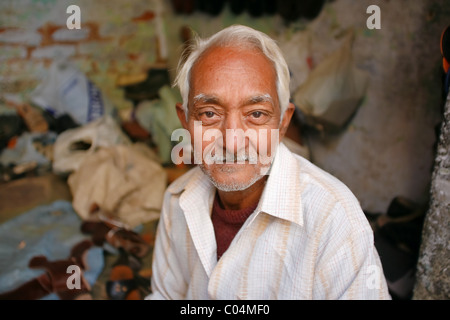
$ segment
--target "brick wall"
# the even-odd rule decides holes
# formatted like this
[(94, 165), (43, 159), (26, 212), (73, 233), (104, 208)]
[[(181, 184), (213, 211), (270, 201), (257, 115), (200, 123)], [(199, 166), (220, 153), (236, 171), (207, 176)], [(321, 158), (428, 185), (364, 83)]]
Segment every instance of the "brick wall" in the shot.
[[(119, 108), (129, 108), (132, 102), (125, 100), (123, 90), (117, 85), (125, 80), (135, 78), (139, 75), (143, 75), (150, 66), (162, 59), (158, 45), (157, 21), (162, 17), (159, 1), (93, 1), (43, 0), (39, 1), (26, 0), (22, 1), (0, 1), (0, 96), (6, 93), (20, 96), (25, 99), (45, 75), (51, 63), (56, 59), (67, 58), (74, 62), (92, 81), (97, 84), (110, 101)], [(66, 13), (66, 8), (72, 4), (79, 5), (81, 12), (81, 29), (68, 29), (66, 22), (72, 13)]]

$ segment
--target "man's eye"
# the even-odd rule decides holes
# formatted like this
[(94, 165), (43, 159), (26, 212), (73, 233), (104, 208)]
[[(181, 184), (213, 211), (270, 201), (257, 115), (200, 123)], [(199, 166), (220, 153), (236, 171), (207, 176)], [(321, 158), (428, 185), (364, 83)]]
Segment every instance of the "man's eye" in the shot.
[(203, 121), (203, 122), (207, 124), (211, 124), (219, 119), (219, 115), (214, 111), (204, 111), (200, 113), (199, 114), (199, 119)]
[(252, 112), (252, 116), (255, 118), (260, 118), (263, 114), (263, 113), (259, 111), (254, 111), (256, 112)]

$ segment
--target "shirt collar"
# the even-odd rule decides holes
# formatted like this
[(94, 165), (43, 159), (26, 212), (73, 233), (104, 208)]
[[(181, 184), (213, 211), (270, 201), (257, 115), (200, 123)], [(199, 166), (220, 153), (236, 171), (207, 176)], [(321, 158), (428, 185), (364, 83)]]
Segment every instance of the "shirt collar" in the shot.
[(217, 263), (216, 242), (211, 240), (215, 238), (212, 222), (210, 218), (215, 191), (215, 188), (198, 166), (188, 173), (177, 183), (170, 190), (172, 193), (176, 191), (182, 192), (179, 199), (179, 204), (184, 213), (185, 219), (200, 259), (207, 275), (210, 275), (214, 267)]
[(300, 176), (300, 169), (299, 162), (284, 144), (280, 143), (277, 149), (277, 152), (269, 172), (269, 176), (259, 204), (257, 209), (265, 213), (297, 224), (303, 226), (303, 215), (301, 203)]

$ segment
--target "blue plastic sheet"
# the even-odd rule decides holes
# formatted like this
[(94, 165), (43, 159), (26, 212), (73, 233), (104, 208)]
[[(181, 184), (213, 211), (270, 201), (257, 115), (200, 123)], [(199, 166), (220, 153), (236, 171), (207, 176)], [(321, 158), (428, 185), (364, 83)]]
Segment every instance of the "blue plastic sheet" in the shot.
[[(67, 259), (73, 246), (90, 237), (80, 232), (82, 221), (68, 201), (58, 200), (49, 205), (37, 207), (14, 218), (0, 225), (0, 292), (6, 292), (17, 288), (24, 283), (44, 273), (45, 269), (32, 269), (28, 267), (29, 261), (34, 257), (40, 255), (46, 256), (48, 261), (61, 260)], [(84, 270), (83, 275), (91, 286), (95, 283), (104, 266), (103, 248), (94, 246), (87, 251), (87, 259), (88, 269)], [(59, 300), (57, 294), (53, 293), (42, 299), (49, 300)]]

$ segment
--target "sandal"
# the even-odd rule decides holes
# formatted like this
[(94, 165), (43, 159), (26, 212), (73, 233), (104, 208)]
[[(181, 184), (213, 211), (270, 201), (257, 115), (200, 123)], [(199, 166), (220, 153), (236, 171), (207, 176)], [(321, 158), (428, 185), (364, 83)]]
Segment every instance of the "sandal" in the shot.
[(141, 300), (141, 296), (136, 282), (134, 278), (134, 273), (132, 269), (128, 266), (124, 265), (116, 265), (112, 270), (110, 276), (110, 280), (106, 282), (106, 291), (110, 299), (115, 300)]
[(120, 256), (114, 264), (110, 275), (110, 279), (106, 284), (106, 291), (109, 298), (113, 300), (141, 300), (143, 295), (148, 294), (150, 289), (150, 278), (146, 278), (139, 274), (142, 265), (141, 260), (126, 252), (123, 248), (119, 248)]
[(102, 246), (106, 242), (117, 248), (122, 248), (128, 252), (140, 258), (146, 256), (150, 249), (150, 246), (140, 235), (133, 231), (104, 221), (84, 221), (81, 226), (81, 231), (86, 234), (91, 234), (93, 243), (98, 246)]
[(11, 300), (19, 299), (24, 300), (38, 300), (52, 293), (56, 293), (61, 300), (79, 300), (92, 299), (90, 293), (91, 287), (84, 277), (82, 271), (80, 274), (80, 288), (69, 289), (68, 284), (68, 278), (70, 277), (67, 272), (68, 267), (72, 265), (78, 266), (81, 270), (85, 270), (87, 265), (85, 261), (85, 257), (87, 250), (94, 244), (89, 240), (84, 240), (73, 247), (69, 258), (64, 260), (48, 261), (45, 256), (36, 256), (31, 259), (28, 266), (33, 269), (37, 269), (42, 268), (47, 269), (45, 273), (23, 284), (19, 287), (8, 292), (0, 294), (0, 299)]

